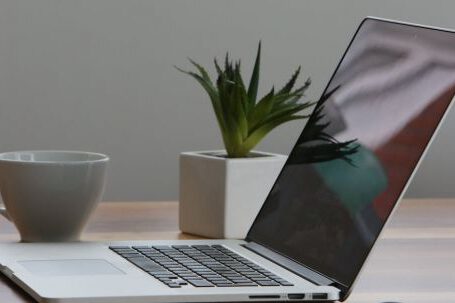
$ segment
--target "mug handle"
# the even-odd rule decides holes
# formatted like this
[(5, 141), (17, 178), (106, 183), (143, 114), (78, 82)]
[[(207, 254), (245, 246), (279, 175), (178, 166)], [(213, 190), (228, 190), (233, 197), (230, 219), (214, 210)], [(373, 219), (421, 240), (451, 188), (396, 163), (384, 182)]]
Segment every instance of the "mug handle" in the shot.
[(7, 220), (12, 221), (11, 218), (8, 213), (6, 209), (3, 205), (0, 205), (0, 215), (1, 215), (7, 219)]
[[(3, 203), (2, 197), (1, 199), (0, 197), (0, 215), (1, 215), (7, 219), (7, 220), (12, 222), (12, 218), (9, 215)], [(1, 194), (0, 196), (1, 197)]]

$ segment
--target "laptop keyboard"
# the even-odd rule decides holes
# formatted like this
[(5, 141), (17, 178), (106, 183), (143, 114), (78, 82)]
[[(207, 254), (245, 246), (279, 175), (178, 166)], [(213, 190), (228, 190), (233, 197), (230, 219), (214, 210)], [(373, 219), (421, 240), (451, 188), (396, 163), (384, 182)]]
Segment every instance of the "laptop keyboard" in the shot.
[(254, 287), (289, 286), (293, 286), (293, 284), (241, 256), (221, 245), (176, 245), (172, 246), (110, 246), (109, 248), (113, 251), (171, 288), (180, 288), (189, 285), (196, 287)]

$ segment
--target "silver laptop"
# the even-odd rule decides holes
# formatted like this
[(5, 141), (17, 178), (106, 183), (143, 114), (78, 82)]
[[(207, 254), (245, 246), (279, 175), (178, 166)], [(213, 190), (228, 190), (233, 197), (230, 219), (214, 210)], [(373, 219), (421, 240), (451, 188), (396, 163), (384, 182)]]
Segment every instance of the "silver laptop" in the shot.
[(366, 17), (360, 25), (336, 69), (252, 226), (245, 240), (196, 240), (87, 243), (0, 243), (0, 271), (40, 302), (127, 302), (131, 303), (174, 302), (302, 301), (326, 301), (346, 300), (379, 234), (405, 189), (448, 109), (455, 91), (455, 35), (452, 31)]

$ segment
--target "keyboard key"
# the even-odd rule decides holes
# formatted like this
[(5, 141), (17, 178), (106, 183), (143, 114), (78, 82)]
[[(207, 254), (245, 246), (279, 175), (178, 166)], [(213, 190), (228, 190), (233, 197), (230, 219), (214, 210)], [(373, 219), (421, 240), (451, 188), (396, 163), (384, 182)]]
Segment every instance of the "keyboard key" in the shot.
[(230, 278), (231, 281), (236, 282), (250, 282), (251, 280), (243, 278)]
[(140, 257), (142, 257), (142, 255), (138, 253), (121, 253), (119, 254), (125, 258)]
[(172, 248), (169, 246), (162, 245), (158, 246), (153, 246), (151, 247), (157, 250), (161, 250), (159, 251), (163, 250), (167, 250)]
[(220, 284), (220, 283), (223, 284), (232, 284), (234, 283), (227, 279), (213, 279), (211, 280), (210, 281), (210, 282)]
[(257, 283), (262, 282), (274, 282), (274, 281), (270, 279), (258, 278), (251, 278), (251, 280)]
[(254, 283), (235, 283), (234, 285), (238, 287), (257, 287), (258, 285)]
[(179, 249), (189, 249), (192, 248), (188, 245), (173, 245), (172, 248)]
[(245, 274), (246, 277), (251, 278), (266, 278), (265, 276), (255, 273), (251, 274)]
[(261, 286), (280, 286), (280, 284), (274, 281), (254, 281)]
[(294, 284), (290, 282), (286, 281), (281, 281), (283, 282), (279, 281), (278, 283), (283, 286), (294, 286)]
[(217, 287), (232, 287), (236, 286), (232, 283), (219, 283), (215, 284)]
[(109, 246), (109, 249), (115, 250), (120, 249), (131, 249), (131, 247), (127, 246)]
[(114, 250), (113, 248), (113, 251), (119, 254), (124, 253), (137, 253), (137, 251), (129, 248), (126, 248), (122, 249), (116, 249)]
[(178, 275), (185, 278), (186, 277), (190, 278), (191, 277), (195, 277), (199, 278), (199, 276), (197, 274), (193, 273), (183, 273)]
[(166, 279), (179, 278), (171, 273), (154, 273), (156, 274), (152, 274), (155, 278), (162, 279)]
[(187, 281), (191, 284), (196, 287), (212, 287), (215, 286), (211, 283), (205, 280), (193, 280), (187, 279)]
[(153, 263), (139, 262), (134, 263), (134, 264), (145, 271), (150, 272), (154, 272), (165, 269)]

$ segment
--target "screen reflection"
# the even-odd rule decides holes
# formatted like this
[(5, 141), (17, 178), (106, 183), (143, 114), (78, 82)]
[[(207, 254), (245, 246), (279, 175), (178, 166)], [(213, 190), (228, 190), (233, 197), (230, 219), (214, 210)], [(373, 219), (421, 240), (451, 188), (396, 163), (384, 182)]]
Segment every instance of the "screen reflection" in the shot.
[(289, 158), (250, 231), (247, 238), (283, 254), (347, 286), (351, 285), (392, 209), (399, 197), (455, 92), (455, 38), (454, 33), (370, 19), (366, 19), (361, 26), (320, 101), (299, 138)]

